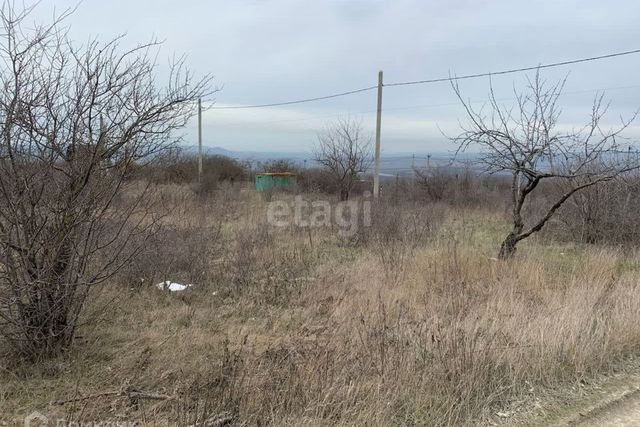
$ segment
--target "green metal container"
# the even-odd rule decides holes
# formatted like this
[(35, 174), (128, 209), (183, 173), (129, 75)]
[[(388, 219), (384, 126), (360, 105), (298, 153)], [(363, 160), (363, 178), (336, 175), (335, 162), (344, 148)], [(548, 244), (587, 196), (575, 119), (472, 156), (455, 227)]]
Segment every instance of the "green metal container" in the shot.
[(295, 186), (296, 182), (296, 175), (288, 172), (282, 173), (258, 173), (255, 177), (255, 189), (259, 192), (277, 189), (289, 189)]

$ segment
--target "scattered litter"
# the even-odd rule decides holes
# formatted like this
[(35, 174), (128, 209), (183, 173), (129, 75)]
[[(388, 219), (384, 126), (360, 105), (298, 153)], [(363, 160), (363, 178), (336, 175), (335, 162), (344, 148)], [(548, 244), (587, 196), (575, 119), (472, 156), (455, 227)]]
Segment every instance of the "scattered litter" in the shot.
[(157, 283), (156, 287), (161, 290), (167, 290), (171, 292), (180, 292), (192, 287), (192, 284), (190, 284), (184, 285), (179, 283), (168, 281), (163, 281), (165, 282)]
[(494, 262), (498, 262), (499, 260), (499, 259), (494, 257), (490, 257), (487, 259)]

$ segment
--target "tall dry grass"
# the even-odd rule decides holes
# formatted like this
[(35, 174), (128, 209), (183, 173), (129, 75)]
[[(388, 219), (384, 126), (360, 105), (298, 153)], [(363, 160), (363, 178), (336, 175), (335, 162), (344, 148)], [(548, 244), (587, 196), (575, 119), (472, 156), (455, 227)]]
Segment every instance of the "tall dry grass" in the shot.
[[(411, 204), (381, 207), (367, 238), (346, 242), (331, 229), (274, 228), (265, 223), (265, 201), (246, 188), (223, 188), (206, 198), (191, 195), (186, 188), (168, 186), (164, 197), (169, 207), (162, 231), (155, 238), (160, 248), (141, 252), (137, 261), (145, 281), (136, 276), (135, 269), (122, 273), (118, 282), (96, 294), (72, 354), (31, 368), (3, 358), (1, 403), (3, 419), (18, 421), (33, 409), (74, 420), (140, 420), (143, 426), (166, 421), (173, 425), (201, 424), (229, 414), (234, 425), (461, 425), (492, 421), (496, 412), (519, 400), (533, 400), (554, 388), (570, 386), (611, 371), (640, 350), (640, 259), (636, 254), (599, 246), (562, 246), (538, 239), (526, 243), (512, 262), (491, 260), (506, 225), (496, 210)], [(171, 400), (149, 401), (97, 395), (128, 387), (173, 396)], [(152, 287), (154, 280), (194, 280), (192, 291), (171, 296)], [(61, 406), (49, 402), (75, 397), (91, 398)]]

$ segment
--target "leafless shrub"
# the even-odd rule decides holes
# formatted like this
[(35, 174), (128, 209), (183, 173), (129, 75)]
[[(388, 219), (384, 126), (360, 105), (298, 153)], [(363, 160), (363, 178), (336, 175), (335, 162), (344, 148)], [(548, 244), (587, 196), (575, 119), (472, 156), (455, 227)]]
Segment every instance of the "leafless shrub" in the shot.
[(247, 386), (244, 366), (248, 355), (247, 342), (246, 336), (238, 343), (231, 343), (227, 337), (222, 343), (223, 350), (221, 359), (211, 366), (196, 380), (180, 385), (178, 392), (181, 398), (173, 405), (174, 421), (176, 425), (189, 426), (222, 427), (231, 424), (239, 415), (239, 410), (242, 403), (242, 389)]
[(197, 159), (195, 155), (186, 154), (178, 150), (169, 150), (162, 154), (151, 164), (137, 167), (136, 176), (156, 184), (191, 184), (196, 194), (203, 196), (211, 196), (223, 182), (232, 184), (248, 180), (250, 175), (248, 166), (237, 160), (228, 157), (216, 155), (203, 155), (203, 175), (198, 183), (198, 174)]
[(0, 159), (0, 334), (15, 350), (32, 359), (57, 354), (71, 344), (78, 318), (91, 287), (108, 279), (124, 265), (139, 248), (128, 244), (131, 236), (144, 234), (155, 226), (157, 218), (150, 210), (149, 186), (137, 189), (132, 201), (115, 209), (114, 202), (128, 185), (133, 164), (148, 161), (174, 141), (174, 134), (194, 112), (195, 99), (208, 93), (210, 79), (195, 80), (180, 60), (172, 65), (167, 87), (159, 88), (155, 79), (155, 41), (122, 52), (117, 39), (105, 44), (93, 41), (77, 49), (59, 27), (59, 21), (32, 29), (29, 20), (31, 9), (18, 10), (9, 2), (4, 2), (0, 14), (2, 32), (0, 78), (5, 89), (0, 95), (1, 132)]
[(259, 171), (267, 173), (281, 173), (285, 172), (296, 173), (296, 174), (300, 172), (300, 168), (294, 161), (287, 159), (277, 159), (260, 163), (257, 168)]
[(400, 204), (390, 203), (387, 199), (374, 204), (372, 211), (371, 228), (364, 230), (375, 254), (378, 258), (383, 268), (386, 281), (392, 284), (397, 284), (403, 277), (405, 270), (415, 257), (416, 249), (428, 239), (435, 231), (443, 216), (443, 212), (440, 206), (434, 205), (418, 206), (408, 203)]
[[(640, 182), (636, 176), (625, 176), (613, 181), (604, 183), (596, 187), (586, 189), (569, 200), (559, 211), (558, 220), (551, 228), (551, 233), (557, 238), (591, 244), (601, 243), (612, 244), (637, 245), (640, 241), (640, 226), (637, 221), (637, 213), (640, 208)], [(554, 188), (549, 188), (548, 193), (556, 193), (561, 190)]]
[(400, 201), (404, 200), (413, 202), (440, 203), (455, 207), (466, 207), (489, 208), (506, 206), (509, 201), (505, 194), (509, 192), (510, 183), (507, 177), (480, 173), (467, 166), (463, 168), (446, 165), (427, 168), (414, 168), (414, 176), (408, 178), (404, 177), (399, 180), (399, 184), (392, 184), (389, 190)]
[(145, 239), (139, 250), (132, 258), (131, 262), (117, 275), (123, 282), (132, 286), (147, 286), (168, 280), (183, 283), (195, 284), (200, 288), (211, 282), (216, 272), (214, 266), (210, 265), (209, 260), (216, 260), (221, 256), (222, 248), (221, 228), (217, 225), (210, 226), (204, 225), (199, 225), (200, 219), (198, 215), (184, 218), (185, 223), (178, 225), (160, 224), (157, 231)]
[(262, 251), (272, 247), (272, 237), (269, 233), (267, 227), (255, 227), (244, 230), (239, 230), (235, 237), (231, 256), (226, 260), (233, 293), (237, 296), (245, 292), (253, 286), (257, 280), (257, 276), (259, 269), (258, 257)]
[(236, 298), (250, 298), (264, 303), (277, 305), (285, 303), (297, 295), (305, 284), (310, 266), (305, 246), (298, 243), (282, 245), (276, 241), (275, 237), (266, 224), (261, 224), (243, 230), (239, 230), (234, 237), (231, 248), (225, 261), (225, 282), (229, 293)]
[(443, 201), (446, 196), (449, 200), (452, 195), (452, 184), (457, 180), (457, 176), (454, 171), (447, 168), (432, 168), (422, 170), (417, 168), (414, 172), (417, 179), (417, 183), (424, 191), (429, 200), (435, 202)]
[(312, 168), (301, 171), (298, 180), (298, 185), (301, 191), (307, 193), (315, 193), (334, 194), (340, 191), (339, 187), (329, 172), (323, 169), (317, 168)]

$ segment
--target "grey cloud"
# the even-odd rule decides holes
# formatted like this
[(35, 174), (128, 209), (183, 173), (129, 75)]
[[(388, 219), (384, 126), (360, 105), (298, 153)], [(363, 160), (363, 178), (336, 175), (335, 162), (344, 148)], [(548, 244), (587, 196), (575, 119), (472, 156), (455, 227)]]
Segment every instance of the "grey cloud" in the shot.
[[(106, 39), (127, 31), (127, 44), (149, 39), (153, 34), (166, 41), (161, 54), (186, 53), (193, 71), (213, 74), (224, 89), (218, 96), (218, 102), (231, 105), (269, 102), (316, 96), (375, 84), (378, 69), (384, 69), (387, 82), (491, 71), (638, 48), (640, 2), (629, 0), (612, 2), (592, 1), (468, 1), (217, 1), (85, 0), (69, 20), (73, 37), (82, 42), (93, 34)], [(349, 113), (366, 117), (365, 123), (371, 127), (371, 110), (375, 108), (374, 91), (325, 102), (278, 109), (276, 120), (272, 110), (243, 110), (231, 114), (209, 111), (204, 126), (208, 144), (239, 150), (309, 149), (321, 122), (335, 115)], [(447, 83), (403, 88), (385, 88), (384, 101), (383, 142), (385, 149), (422, 152), (448, 147), (433, 127), (437, 124), (448, 128), (464, 117), (460, 108), (446, 105), (456, 101)], [(640, 105), (640, 86), (636, 76), (640, 63), (640, 55), (544, 71), (546, 78), (559, 79), (570, 73), (563, 104), (567, 124), (584, 121), (594, 89), (614, 88), (607, 92), (612, 102), (613, 121), (618, 113), (629, 114)], [(523, 86), (524, 75), (510, 75), (493, 78), (493, 85), (502, 98), (511, 96), (513, 85)], [(488, 88), (487, 78), (462, 83), (464, 94), (472, 99), (485, 99)], [(44, 0), (38, 10), (38, 19), (48, 19), (54, 7), (58, 10), (75, 5), (75, 1)], [(186, 137), (193, 139), (195, 133), (191, 124)], [(427, 107), (403, 108), (418, 105)]]

